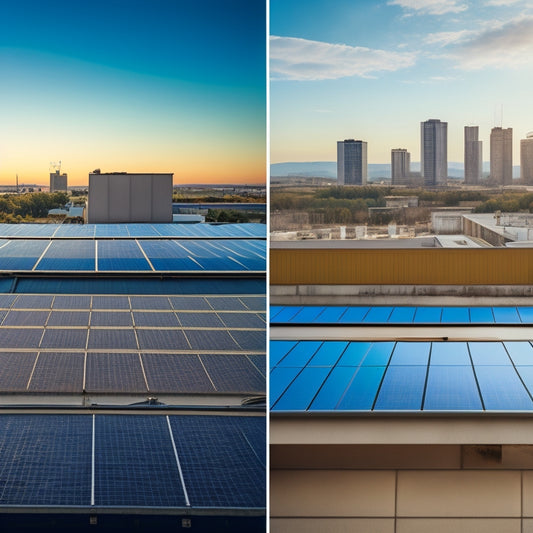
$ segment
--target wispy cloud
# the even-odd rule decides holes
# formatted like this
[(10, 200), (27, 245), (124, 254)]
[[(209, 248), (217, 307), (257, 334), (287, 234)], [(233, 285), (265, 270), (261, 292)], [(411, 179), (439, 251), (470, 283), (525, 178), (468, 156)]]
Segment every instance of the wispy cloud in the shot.
[(460, 3), (456, 0), (390, 0), (387, 5), (397, 5), (413, 13), (436, 15), (440, 15), (448, 13), (459, 13), (469, 8), (465, 3)]
[(416, 58), (415, 54), (406, 52), (395, 52), (308, 40), (299, 38), (270, 36), (270, 68), (273, 79), (282, 80), (316, 80), (335, 79), (352, 76), (369, 77), (378, 72), (385, 71), (394, 71), (414, 65)]
[(474, 38), (458, 46), (454, 51), (460, 67), (467, 70), (480, 69), (486, 67), (516, 67), (530, 62), (533, 55), (533, 16), (524, 16), (514, 20), (504, 23), (481, 32)]
[(524, 1), (522, 0), (487, 0), (486, 4), (490, 6), (507, 6), (515, 4)]
[(457, 44), (466, 40), (474, 35), (478, 35), (478, 31), (468, 30), (460, 30), (462, 31), (448, 32), (441, 32), (429, 34), (425, 37), (424, 42), (428, 44), (434, 44), (442, 46), (446, 46), (452, 44)]

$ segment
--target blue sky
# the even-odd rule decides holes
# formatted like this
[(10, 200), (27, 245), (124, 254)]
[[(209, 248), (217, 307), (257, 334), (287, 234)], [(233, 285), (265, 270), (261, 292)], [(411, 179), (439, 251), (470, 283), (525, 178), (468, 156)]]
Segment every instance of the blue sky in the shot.
[(47, 183), (49, 163), (60, 159), (71, 183), (86, 183), (88, 172), (98, 167), (108, 171), (175, 172), (175, 182), (256, 182), (265, 180), (266, 80), (266, 3), (262, 1), (236, 0), (195, 2), (187, 0), (116, 0), (81, 2), (53, 0), (5, 0), (0, 6), (0, 183), (12, 182), (16, 173), (25, 182)]
[(463, 158), (463, 130), (465, 125), (478, 125), (483, 147), (483, 159), (488, 161), (490, 128), (501, 125), (513, 128), (514, 164), (519, 164), (519, 143), (533, 127), (533, 111), (531, 92), (533, 85), (533, 4), (524, 0), (328, 0), (270, 0), (271, 162), (336, 160), (336, 140), (351, 138), (367, 140), (369, 163), (390, 163), (390, 148), (408, 148), (413, 162), (420, 159), (420, 122), (433, 117), (448, 122), (448, 160), (461, 162)]

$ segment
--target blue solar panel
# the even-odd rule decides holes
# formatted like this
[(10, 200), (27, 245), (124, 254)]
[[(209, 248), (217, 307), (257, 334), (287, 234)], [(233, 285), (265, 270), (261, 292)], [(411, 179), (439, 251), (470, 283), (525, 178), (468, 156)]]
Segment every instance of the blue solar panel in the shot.
[[(186, 330), (185, 334), (193, 350), (209, 351), (214, 350), (223, 350), (236, 351), (241, 349), (241, 348), (227, 331), (219, 330)], [(262, 348), (265, 349), (264, 343)]]
[(366, 355), (362, 363), (363, 366), (386, 366), (389, 362), (390, 357), (395, 344), (394, 342), (377, 342), (373, 343)]
[(393, 310), (393, 307), (372, 307), (368, 312), (364, 318), (362, 322), (369, 323), (383, 323), (387, 322)]
[(311, 307), (302, 307), (300, 311), (289, 321), (292, 323), (306, 323), (313, 322), (317, 317), (323, 311), (324, 307), (315, 307), (309, 306)]
[(53, 309), (57, 310), (74, 309), (83, 309), (81, 310), (89, 309), (91, 305), (91, 297), (89, 296), (75, 295), (77, 296), (69, 295), (56, 295), (53, 301)]
[(204, 269), (197, 262), (190, 258), (188, 254), (183, 249), (179, 248), (175, 241), (159, 241), (141, 240), (139, 243), (156, 271), (200, 271)]
[(215, 312), (176, 312), (180, 324), (184, 327), (212, 327), (221, 328), (225, 327), (223, 323)]
[(475, 370), (484, 404), (486, 410), (529, 410), (533, 409), (533, 403), (530, 397), (519, 378), (515, 369), (510, 364), (507, 366), (476, 366)]
[(510, 360), (502, 344), (501, 343), (487, 342), (469, 342), (468, 344), (474, 366), (487, 365), (510, 365)]
[(208, 506), (221, 507), (262, 508), (266, 507), (265, 432), (265, 417), (172, 416), (170, 419), (178, 454), (182, 465), (184, 479), (191, 505), (201, 507)]
[(47, 326), (89, 326), (89, 311), (52, 311), (48, 319)]
[(455, 410), (482, 410), (482, 405), (473, 371), (471, 366), (437, 366), (431, 365), (429, 369), (426, 394), (425, 393), (424, 410), (431, 410), (446, 411)]
[(172, 309), (172, 307), (168, 297), (158, 296), (131, 296), (130, 298), (131, 308), (135, 310), (168, 310)]
[(304, 367), (316, 352), (323, 342), (320, 341), (301, 341), (288, 352), (287, 356), (282, 359), (278, 364), (278, 366), (285, 367)]
[(226, 327), (233, 328), (265, 328), (266, 324), (264, 320), (262, 320), (258, 314), (246, 313), (235, 313), (221, 312), (217, 314), (223, 322)]
[(372, 407), (386, 367), (380, 366), (371, 366), (367, 367), (361, 366), (358, 370), (338, 403), (337, 408), (343, 410), (370, 410)]
[(427, 365), (429, 357), (430, 343), (426, 342), (397, 342), (396, 346), (393, 353), (390, 361), (390, 365)]
[(395, 307), (392, 312), (389, 318), (388, 323), (413, 323), (415, 313), (417, 308), (415, 307)]
[(0, 505), (55, 506), (89, 506), (91, 487), (91, 440), (92, 428), (91, 417), (76, 415), (56, 415), (41, 414), (37, 415), (0, 415), (0, 447), (2, 451), (0, 485)]
[(270, 400), (271, 406), (275, 403), (291, 383), (301, 371), (301, 368), (293, 367), (276, 367), (271, 371), (270, 378)]
[(518, 307), (517, 310), (520, 316), (521, 322), (525, 324), (532, 324), (533, 322), (533, 307)]
[(182, 330), (141, 329), (137, 329), (137, 333), (140, 349), (149, 351), (154, 350), (190, 350), (191, 348)]
[(194, 296), (170, 296), (169, 300), (172, 306), (176, 310), (212, 310), (211, 306), (209, 305), (207, 301), (204, 297)]
[(278, 311), (275, 316), (270, 318), (272, 321), (282, 323), (291, 321), (303, 308), (301, 307), (285, 307)]
[(13, 304), (13, 309), (28, 309), (32, 310), (39, 309), (50, 309), (52, 305), (54, 298), (52, 295), (43, 295), (21, 294)]
[(374, 408), (376, 410), (420, 410), (421, 408), (427, 370), (427, 366), (394, 366), (391, 364), (386, 371)]
[(23, 330), (19, 328), (12, 328), (2, 327), (0, 330), (0, 346), (4, 349), (16, 348), (29, 349), (33, 349), (38, 348), (42, 335), (42, 328), (24, 328)]
[(24, 352), (0, 352), (0, 391), (4, 392), (25, 391), (31, 375), (34, 366), (37, 353), (35, 352), (28, 353)]
[(89, 334), (88, 349), (111, 349), (134, 350), (138, 349), (135, 333), (132, 329), (91, 329)]
[(432, 343), (431, 356), (431, 365), (466, 365), (470, 366), (471, 362), (467, 344), (466, 342), (447, 342), (437, 343)]
[(0, 294), (0, 308), (10, 308), (12, 304), (17, 297), (16, 295), (10, 294)]
[(207, 298), (209, 303), (214, 310), (227, 311), (246, 311), (247, 309), (243, 302), (237, 297), (221, 296), (216, 297), (212, 296)]
[(84, 353), (53, 353), (41, 352), (37, 360), (29, 385), (29, 391), (50, 392), (81, 392), (83, 388)]
[(308, 363), (308, 366), (327, 366), (331, 367), (335, 365), (346, 349), (348, 345), (348, 342), (336, 341), (324, 342)]
[(49, 243), (46, 241), (38, 241), (22, 240), (20, 241), (10, 241), (4, 246), (0, 247), (0, 267), (2, 271), (27, 271), (32, 270)]
[(339, 321), (347, 309), (347, 307), (327, 307), (322, 309), (323, 310), (316, 320), (317, 323), (335, 323)]
[(88, 353), (86, 367), (86, 376), (85, 389), (89, 392), (111, 392), (146, 393), (147, 389), (138, 355), (134, 353)]
[(342, 397), (344, 392), (350, 383), (356, 371), (355, 367), (346, 367), (338, 366), (333, 369), (324, 382), (315, 398), (309, 408), (311, 410), (334, 410)]
[(124, 296), (93, 296), (92, 301), (92, 308), (102, 310), (102, 309), (113, 310), (130, 309), (129, 297)]
[(416, 323), (439, 323), (441, 319), (442, 308), (438, 307), (418, 307), (415, 314), (413, 322)]
[(145, 312), (142, 311), (133, 313), (133, 318), (136, 327), (178, 327), (179, 323), (176, 316), (173, 312)]
[(510, 341), (503, 343), (514, 364), (517, 365), (533, 365), (533, 347), (529, 342), (525, 341)]
[(349, 307), (339, 320), (339, 323), (358, 323), (362, 322), (366, 314), (369, 312), (370, 308), (368, 307)]
[(368, 342), (351, 342), (343, 353), (341, 358), (338, 364), (344, 366), (359, 366), (367, 353), (372, 343)]
[(442, 311), (441, 320), (442, 323), (470, 323), (469, 309), (465, 307), (444, 307)]
[(262, 312), (266, 311), (266, 296), (241, 296), (240, 301), (246, 306), (248, 310)]
[(45, 330), (40, 347), (50, 349), (78, 349), (83, 350), (86, 348), (86, 344), (88, 329), (61, 329), (49, 329)]
[(515, 307), (494, 307), (493, 311), (496, 323), (521, 323), (520, 318), (517, 311)]
[(102, 415), (96, 417), (96, 461), (95, 502), (97, 506), (174, 507), (185, 507), (185, 498), (180, 479), (178, 467), (166, 418), (162, 416), (135, 416)]
[(141, 250), (135, 241), (119, 241), (115, 240), (111, 241), (102, 240), (97, 242), (98, 258), (98, 271), (150, 271), (152, 270), (148, 262), (144, 256)]
[(2, 323), (3, 326), (44, 326), (47, 322), (50, 312), (51, 311), (23, 311), (11, 310), (5, 317)]
[(286, 355), (297, 343), (296, 341), (283, 341), (271, 340), (270, 343), (269, 357), (270, 363), (271, 368), (275, 367)]
[(132, 326), (133, 324), (131, 312), (115, 310), (116, 311), (92, 311), (90, 321), (91, 327), (101, 326), (105, 326), (109, 327), (114, 326), (121, 327), (128, 326)]
[(470, 319), (471, 323), (494, 323), (494, 316), (492, 310), (492, 308), (488, 307), (473, 307), (469, 309), (470, 313)]
[(95, 271), (95, 242), (88, 240), (56, 240), (51, 242), (50, 246), (36, 267), (36, 270), (43, 271)]

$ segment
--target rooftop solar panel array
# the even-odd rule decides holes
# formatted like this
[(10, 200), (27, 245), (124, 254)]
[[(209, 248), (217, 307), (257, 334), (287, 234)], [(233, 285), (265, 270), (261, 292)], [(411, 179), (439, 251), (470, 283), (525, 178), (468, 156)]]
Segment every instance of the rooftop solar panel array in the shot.
[(25, 506), (30, 507), (52, 506), (89, 508), (93, 507), (212, 508), (265, 508), (265, 417), (243, 416), (187, 415), (78, 415), (29, 414), (21, 415), (0, 414), (0, 448), (2, 452), (2, 467), (0, 479), (0, 508)]
[(533, 325), (533, 306), (453, 307), (422, 306), (418, 307), (400, 306), (395, 307), (387, 306), (271, 306), (270, 313), (271, 324), (276, 325), (288, 324), (361, 325), (404, 325), (445, 324), (474, 325), (493, 324), (518, 325), (522, 324)]
[(271, 406), (273, 411), (528, 411), (533, 410), (533, 346), (529, 341), (481, 342), (441, 342), (271, 341), (270, 355), (271, 365)]
[(122, 239), (145, 238), (202, 238), (215, 239), (220, 238), (225, 239), (229, 238), (236, 239), (266, 239), (266, 224), (247, 223), (245, 224), (95, 224), (87, 224), (83, 225), (71, 224), (66, 225), (56, 224), (0, 224), (0, 239), (67, 239), (71, 238), (84, 239), (107, 238)]

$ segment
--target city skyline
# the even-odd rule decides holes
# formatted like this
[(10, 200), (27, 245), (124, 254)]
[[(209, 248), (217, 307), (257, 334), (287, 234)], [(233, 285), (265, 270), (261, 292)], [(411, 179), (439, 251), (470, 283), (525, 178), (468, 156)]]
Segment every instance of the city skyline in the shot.
[(17, 3), (4, 3), (0, 8), (0, 61), (3, 82), (0, 86), (0, 184), (14, 184), (18, 173), (20, 183), (48, 184), (50, 162), (60, 160), (71, 185), (87, 185), (89, 172), (97, 168), (107, 171), (150, 172), (174, 172), (176, 183), (266, 183), (266, 3), (241, 0), (224, 3), (209, 0), (201, 4), (165, 0), (74, 3), (58, 0), (43, 3), (36, 0), (24, 0)]
[(513, 144), (513, 160), (519, 161), (520, 140), (533, 130), (533, 113), (525, 112), (529, 98), (528, 88), (533, 80), (533, 67), (528, 60), (533, 50), (533, 8), (521, 0), (490, 0), (483, 2), (455, 0), (393, 0), (352, 2), (341, 0), (331, 3), (320, 0), (309, 2), (303, 12), (297, 0), (272, 0), (270, 4), (271, 162), (298, 161), (335, 161), (335, 141), (345, 138), (359, 138), (368, 141), (368, 163), (385, 163), (390, 160), (390, 150), (401, 145), (411, 153), (411, 161), (420, 161), (419, 124), (433, 117), (448, 122), (448, 160), (460, 162), (464, 156), (463, 127), (471, 125), (479, 126), (479, 139), (488, 146), (491, 129), (496, 126), (512, 127), (515, 133)]

